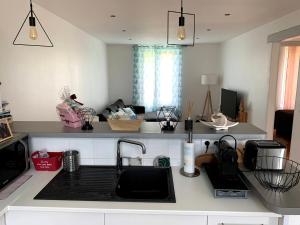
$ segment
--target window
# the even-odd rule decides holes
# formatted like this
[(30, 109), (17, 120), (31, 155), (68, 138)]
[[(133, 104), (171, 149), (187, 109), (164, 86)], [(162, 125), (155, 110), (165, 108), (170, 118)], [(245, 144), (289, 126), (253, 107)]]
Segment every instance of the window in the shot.
[(299, 69), (300, 53), (300, 46), (287, 46), (281, 48), (278, 79), (277, 86), (277, 109), (294, 109), (295, 105), (297, 86), (298, 73)]
[(145, 106), (147, 112), (156, 111), (162, 106), (175, 106), (179, 112), (181, 109), (181, 98), (182, 94), (181, 83), (182, 57), (182, 49), (179, 47), (167, 47), (153, 46), (149, 47), (145, 46), (133, 46), (134, 56), (134, 66), (133, 89), (133, 104)]

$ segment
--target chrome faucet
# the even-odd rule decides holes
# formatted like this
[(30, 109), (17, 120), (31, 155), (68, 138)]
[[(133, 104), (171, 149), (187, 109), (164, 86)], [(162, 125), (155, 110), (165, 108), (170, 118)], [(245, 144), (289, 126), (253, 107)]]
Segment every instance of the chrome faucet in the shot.
[(142, 150), (142, 153), (145, 154), (146, 154), (146, 149), (145, 145), (141, 142), (125, 139), (119, 139), (117, 143), (117, 162), (116, 167), (118, 174), (120, 174), (122, 169), (123, 164), (122, 162), (121, 151), (120, 146), (122, 142), (131, 144), (140, 146)]

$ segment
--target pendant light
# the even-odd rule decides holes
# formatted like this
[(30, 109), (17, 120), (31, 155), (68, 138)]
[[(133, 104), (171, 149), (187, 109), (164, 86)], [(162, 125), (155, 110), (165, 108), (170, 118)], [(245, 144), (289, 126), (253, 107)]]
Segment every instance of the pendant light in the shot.
[[(167, 44), (170, 45), (194, 46), (195, 38), (195, 14), (189, 13), (184, 12), (183, 7), (183, 0), (181, 0), (181, 7), (179, 12), (177, 11), (168, 11), (167, 26)], [(186, 19), (188, 19), (189, 24), (186, 24)], [(176, 23), (176, 29), (173, 27)], [(176, 18), (176, 22), (172, 19)]]
[(184, 40), (186, 36), (185, 27), (185, 19), (183, 15), (183, 0), (181, 0), (181, 14), (179, 18), (179, 26), (177, 32), (177, 36), (178, 40)]
[[(30, 0), (30, 9), (18, 32), (13, 42), (13, 45), (31, 46), (44, 47), (52, 47), (54, 46), (52, 42), (44, 28), (40, 22), (33, 9), (32, 2), (32, 0)], [(38, 41), (40, 36), (37, 31), (37, 25), (38, 23), (39, 24), (43, 32), (42, 34), (44, 34), (46, 38), (49, 43), (48, 45), (44, 44), (32, 43), (34, 44), (26, 43), (18, 43), (17, 41), (21, 32), (22, 32), (27, 19), (28, 19), (29, 23), (29, 28), (27, 32), (29, 32), (29, 34), (28, 34), (31, 41)]]
[(31, 0), (30, 1), (30, 10), (29, 25), (30, 29), (29, 27), (29, 35), (30, 39), (35, 40), (38, 38), (37, 30), (36, 28), (36, 24), (35, 17), (33, 15), (32, 3)]

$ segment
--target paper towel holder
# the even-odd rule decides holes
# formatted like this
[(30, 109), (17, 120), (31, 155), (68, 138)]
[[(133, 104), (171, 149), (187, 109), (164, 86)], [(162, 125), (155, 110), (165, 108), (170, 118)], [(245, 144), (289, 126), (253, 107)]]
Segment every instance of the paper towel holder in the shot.
[[(198, 168), (194, 166), (194, 171), (193, 173), (189, 173), (184, 170), (184, 165), (180, 170), (180, 174), (186, 177), (190, 177), (190, 178), (199, 176), (200, 174), (200, 169), (198, 169)], [(191, 129), (188, 133), (188, 138), (187, 143), (193, 143), (193, 133)], [(185, 157), (184, 155), (183, 157)], [(193, 160), (195, 160), (194, 158)]]
[(193, 173), (188, 173), (184, 172), (184, 168), (182, 167), (180, 170), (180, 174), (186, 177), (191, 177), (189, 178), (198, 177), (200, 174), (200, 168), (199, 170), (196, 166), (195, 168), (195, 172)]

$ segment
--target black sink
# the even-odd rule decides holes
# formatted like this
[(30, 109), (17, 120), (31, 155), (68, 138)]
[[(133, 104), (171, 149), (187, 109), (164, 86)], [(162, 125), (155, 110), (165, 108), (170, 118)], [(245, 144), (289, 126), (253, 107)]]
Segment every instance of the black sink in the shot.
[(122, 172), (119, 179), (116, 190), (116, 194), (120, 197), (126, 199), (145, 200), (165, 201), (163, 200), (175, 201), (174, 191), (173, 187), (171, 171), (169, 168), (142, 167), (135, 167), (131, 168), (129, 167)]
[(71, 173), (66, 172), (62, 170), (36, 195), (34, 199), (51, 200), (64, 200), (87, 201), (107, 201), (130, 202), (175, 202), (175, 196), (171, 168), (139, 167), (124, 167), (120, 175), (117, 174), (117, 169), (113, 166), (81, 166), (78, 171)]

